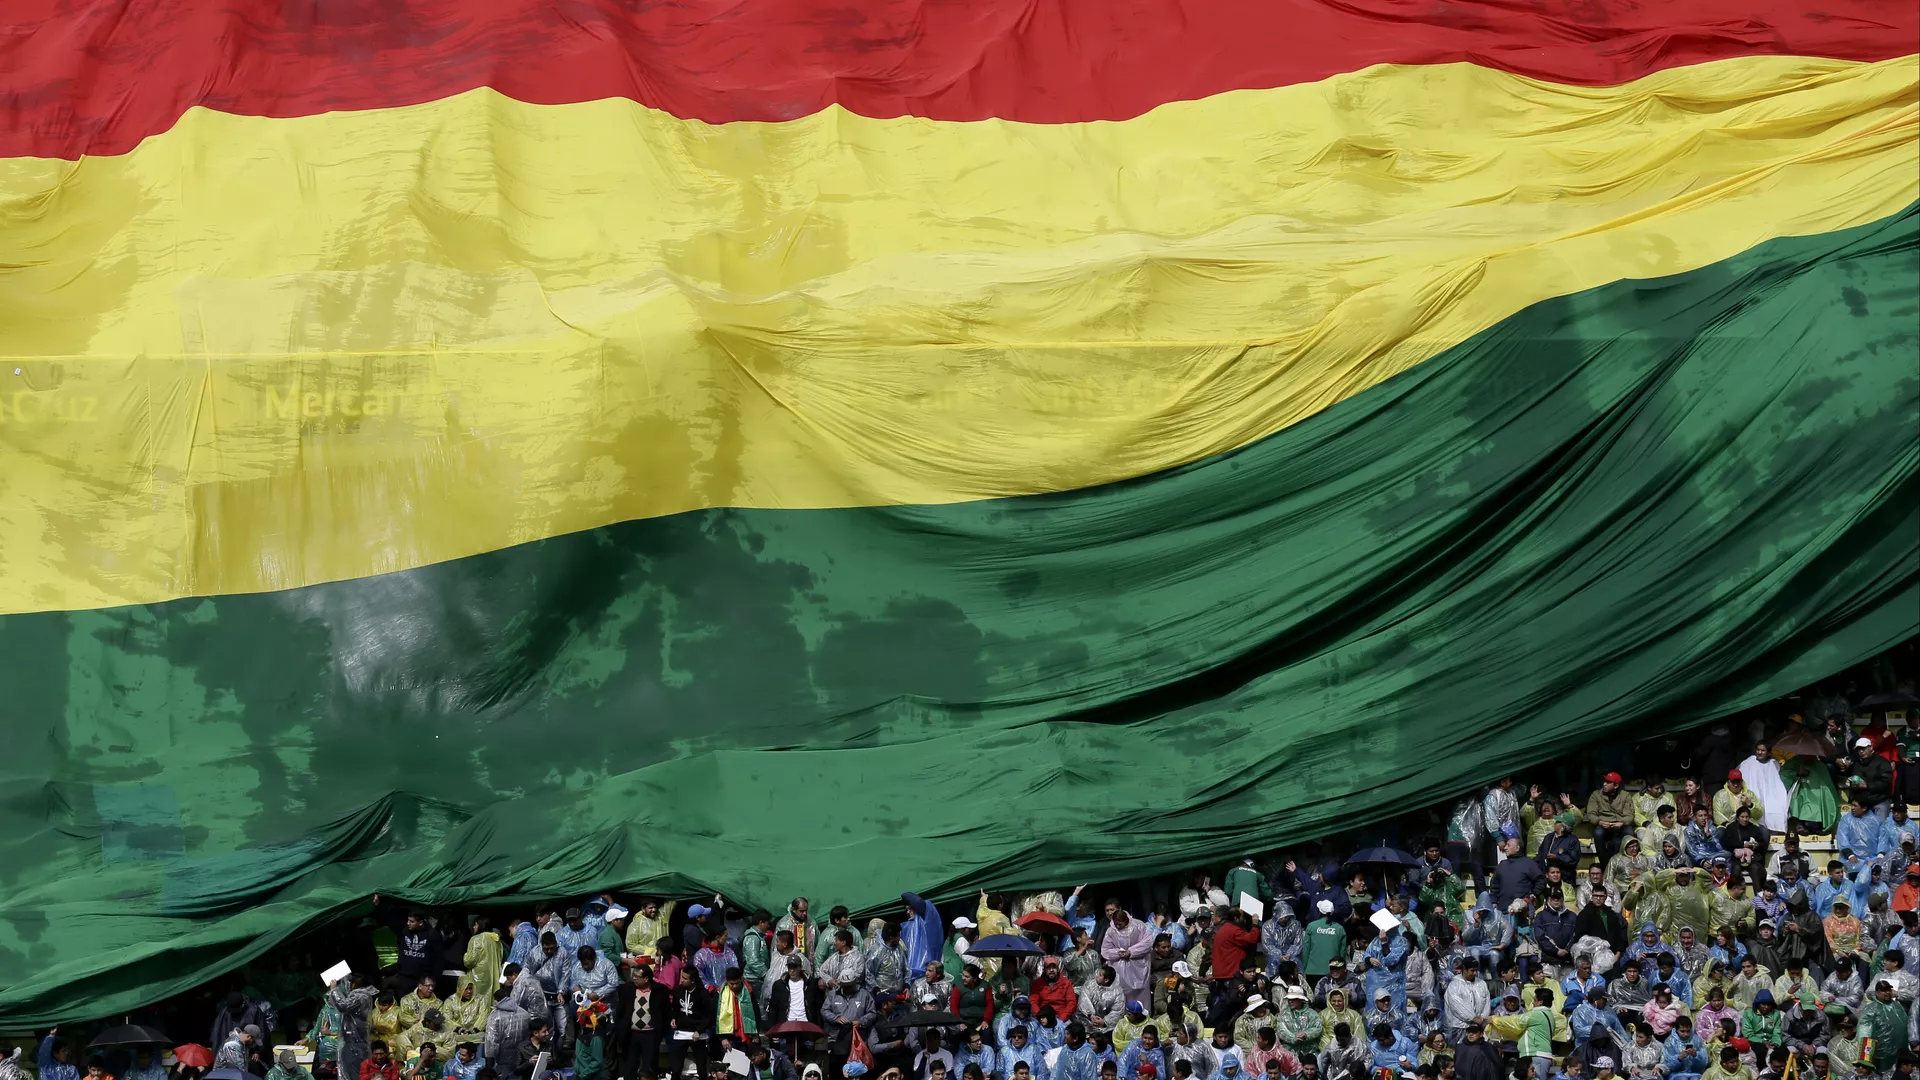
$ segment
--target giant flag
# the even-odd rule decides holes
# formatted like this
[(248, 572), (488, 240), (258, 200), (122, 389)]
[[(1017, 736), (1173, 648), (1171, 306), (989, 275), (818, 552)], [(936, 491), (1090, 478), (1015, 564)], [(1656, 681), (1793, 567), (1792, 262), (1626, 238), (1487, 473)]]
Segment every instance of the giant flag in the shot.
[(799, 892), (860, 907), (987, 882), (1018, 887), (1158, 872), (1394, 813), (1610, 734), (1698, 723), (1819, 678), (1920, 630), (1920, 301), (1915, 4), (1872, 0), (9, 0), (0, 10), (0, 1023), (42, 1024), (123, 1010), (221, 973), (378, 891), (436, 905), (531, 900), (611, 887), (712, 890), (772, 906)]

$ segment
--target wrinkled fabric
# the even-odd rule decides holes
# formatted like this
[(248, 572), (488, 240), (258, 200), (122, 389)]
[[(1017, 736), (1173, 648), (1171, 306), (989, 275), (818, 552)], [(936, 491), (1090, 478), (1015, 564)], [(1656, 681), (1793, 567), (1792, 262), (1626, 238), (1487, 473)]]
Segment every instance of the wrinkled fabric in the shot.
[(678, 116), (714, 122), (789, 120), (837, 104), (861, 115), (1051, 123), (1125, 119), (1167, 102), (1315, 80), (1384, 63), (1436, 65), (1470, 62), (1553, 82), (1609, 86), (1669, 67), (1768, 52), (1875, 60), (1911, 51), (1920, 21), (1909, 7), (1862, 0), (1828, 0), (1813, 6), (1781, 0), (1608, 0), (1603, 9), (1575, 0), (1543, 0), (1523, 6), (1478, 0), (1458, 0), (1444, 8), (1410, 8), (1389, 1), (1056, 0), (1041, 19), (1015, 0), (865, 0), (857, 5), (810, 0), (689, 0), (663, 5), (581, 0), (558, 10), (535, 0), (411, 0), (292, 8), (275, 0), (219, 0), (187, 7), (149, 2), (81, 6), (57, 0), (15, 0), (0, 10), (0, 97), (12, 102), (0, 154), (72, 157), (121, 153), (144, 136), (167, 130), (192, 106), (275, 117), (383, 107), (442, 98), (486, 84), (521, 100), (552, 103), (628, 97)]
[[(628, 523), (393, 575), (280, 592), (0, 618), (10, 696), (0, 786), (0, 1020), (23, 1027), (119, 1010), (199, 983), (375, 893), (425, 904), (550, 897), (628, 886), (778, 906), (794, 895), (833, 895), (854, 907), (899, 911), (902, 891), (957, 897), (986, 879), (1008, 889), (1120, 877), (1286, 843), (1477, 783), (1620, 730), (1682, 726), (1765, 700), (1878, 652), (1920, 629), (1915, 214), (1911, 209), (1857, 230), (1780, 240), (1687, 275), (1617, 284), (1537, 305), (1390, 381), (1235, 453), (1121, 484), (1055, 495), (950, 505), (834, 510), (715, 510)], [(1157, 762), (1151, 807), (1130, 780), (1143, 759)]]
[(1372, 67), (1326, 80), (1177, 101), (1121, 122), (1036, 125), (863, 117), (835, 108), (774, 124), (707, 125), (617, 99), (530, 105), (485, 89), (399, 107), (269, 119), (196, 109), (122, 156), (0, 161), (0, 305), (0, 430), (1, 612), (103, 607), (357, 579), (630, 520), (706, 508), (913, 505), (1064, 491), (1135, 478), (1244, 446), (1392, 377), (1534, 303), (1620, 280), (1700, 269), (1766, 240), (1865, 225), (1920, 197), (1912, 159), (1919, 66), (1906, 45), (1874, 64), (1794, 56), (1746, 55), (1598, 88), (1538, 82), (1471, 64)]

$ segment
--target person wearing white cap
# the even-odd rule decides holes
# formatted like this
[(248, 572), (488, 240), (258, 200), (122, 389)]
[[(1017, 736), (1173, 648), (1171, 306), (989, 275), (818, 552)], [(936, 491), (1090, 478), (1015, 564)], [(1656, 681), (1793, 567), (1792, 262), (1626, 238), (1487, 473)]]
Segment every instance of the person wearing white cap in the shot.
[(1274, 1016), (1272, 1004), (1262, 994), (1254, 993), (1246, 998), (1243, 1011), (1233, 1024), (1234, 1043), (1245, 1053), (1250, 1053), (1258, 1044), (1257, 1036), (1259, 1029), (1274, 1026)]
[(1299, 985), (1289, 985), (1285, 987), (1283, 1003), (1274, 1018), (1273, 1023), (1279, 1041), (1304, 1061), (1317, 1055), (1323, 1040), (1324, 1029), (1320, 1015), (1311, 1007), (1307, 990)]
[(972, 943), (979, 938), (978, 924), (971, 918), (965, 915), (959, 915), (950, 920), (949, 926), (952, 932), (945, 944), (945, 950), (942, 958), (947, 970), (959, 975)]
[(1363, 1024), (1368, 1032), (1372, 1032), (1377, 1025), (1384, 1024), (1398, 1031), (1404, 1018), (1404, 1009), (1395, 1009), (1392, 992), (1383, 986), (1371, 993), (1362, 1010)]
[(1343, 925), (1334, 918), (1334, 906), (1330, 900), (1320, 899), (1315, 906), (1317, 917), (1305, 927), (1300, 967), (1303, 974), (1310, 978), (1324, 977), (1328, 973), (1329, 963), (1336, 958), (1344, 958), (1347, 951), (1347, 934)]
[[(1170, 1010), (1170, 1004), (1177, 1000), (1184, 1006), (1191, 1004), (1192, 965), (1185, 959), (1174, 959), (1171, 964), (1163, 968), (1156, 963), (1156, 970), (1163, 973), (1153, 981), (1149, 1011), (1156, 1016), (1166, 1015)], [(1156, 953), (1161, 943), (1156, 941)]]
[(1845, 786), (1850, 793), (1857, 793), (1882, 821), (1888, 816), (1892, 794), (1892, 765), (1888, 760), (1875, 753), (1873, 740), (1864, 736), (1855, 739), (1853, 759), (1847, 763)]

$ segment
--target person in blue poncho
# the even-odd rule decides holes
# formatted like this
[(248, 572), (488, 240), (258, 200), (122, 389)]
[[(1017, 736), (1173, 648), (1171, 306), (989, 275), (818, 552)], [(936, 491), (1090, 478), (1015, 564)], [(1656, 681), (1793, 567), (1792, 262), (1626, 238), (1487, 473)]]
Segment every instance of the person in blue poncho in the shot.
[(43, 1080), (78, 1080), (79, 1070), (70, 1060), (71, 1050), (66, 1042), (57, 1038), (58, 1028), (53, 1028), (44, 1038), (39, 1045), (36, 1057), (38, 1076)]
[(1691, 1019), (1683, 1014), (1678, 1018), (1664, 1041), (1664, 1061), (1667, 1072), (1667, 1080), (1695, 1080), (1708, 1069), (1709, 1063), (1702, 1038), (1694, 1029)]
[(1661, 953), (1673, 954), (1673, 948), (1661, 940), (1658, 928), (1652, 921), (1642, 923), (1640, 936), (1628, 946), (1622, 960), (1636, 960), (1641, 962), (1643, 972), (1652, 967), (1653, 963), (1651, 959)]
[(1577, 1046), (1584, 1046), (1597, 1035), (1611, 1034), (1615, 1048), (1624, 1048), (1631, 1040), (1616, 1011), (1609, 1006), (1606, 991), (1600, 987), (1589, 992), (1575, 991), (1568, 994), (1567, 1001), (1572, 1002), (1578, 999), (1568, 1018), (1569, 1025)]
[[(533, 951), (539, 945), (539, 936), (532, 922), (522, 919), (512, 923), (507, 933), (511, 942), (505, 962), (517, 964), (524, 968)], [(491, 993), (491, 988), (483, 988), (486, 992)]]
[(928, 963), (942, 958), (945, 942), (945, 928), (935, 904), (914, 893), (906, 892), (900, 897), (906, 906), (906, 915), (901, 924), (901, 938), (906, 951), (909, 977), (919, 979)]
[(1870, 813), (1867, 805), (1857, 796), (1850, 801), (1847, 812), (1841, 816), (1834, 830), (1833, 841), (1836, 851), (1850, 850), (1857, 856), (1868, 859), (1876, 857), (1882, 850), (1885, 828), (1884, 822)]
[(1390, 1070), (1396, 1074), (1413, 1070), (1420, 1048), (1414, 1041), (1387, 1024), (1381, 1022), (1372, 1028), (1372, 1038), (1367, 1047), (1373, 1068)]
[(1369, 944), (1365, 952), (1365, 983), (1368, 999), (1375, 998), (1382, 989), (1391, 992), (1395, 1015), (1404, 1011), (1407, 987), (1406, 967), (1410, 948), (1407, 935), (1400, 925), (1381, 930), (1374, 941)]
[(1086, 1030), (1083, 1025), (1076, 1021), (1067, 1025), (1064, 1043), (1051, 1067), (1051, 1074), (1054, 1080), (1099, 1080), (1099, 1056), (1091, 1043), (1087, 1041)]
[(1241, 1062), (1238, 1050), (1226, 1050), (1219, 1053), (1216, 1070), (1208, 1080), (1241, 1080)]

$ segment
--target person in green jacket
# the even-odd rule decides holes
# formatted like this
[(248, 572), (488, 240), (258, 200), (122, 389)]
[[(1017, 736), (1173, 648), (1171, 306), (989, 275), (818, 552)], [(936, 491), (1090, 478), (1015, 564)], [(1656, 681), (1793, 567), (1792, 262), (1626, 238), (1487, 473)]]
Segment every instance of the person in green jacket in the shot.
[(773, 918), (770, 912), (763, 908), (754, 910), (751, 916), (749, 930), (742, 936), (741, 951), (741, 965), (744, 978), (748, 984), (758, 990), (769, 969), (771, 952), (771, 938), (773, 931)]
[(1782, 1014), (1778, 1011), (1772, 992), (1764, 989), (1757, 992), (1753, 1005), (1744, 1010), (1741, 1017), (1741, 1033), (1753, 1046), (1757, 1060), (1764, 1060), (1771, 1048), (1783, 1045)]
[(1443, 911), (1456, 922), (1460, 921), (1464, 905), (1465, 884), (1457, 877), (1443, 868), (1437, 868), (1429, 872), (1425, 881), (1420, 887), (1419, 899), (1422, 911)]
[(595, 946), (597, 954), (612, 963), (619, 964), (626, 950), (624, 938), (631, 912), (622, 905), (613, 905), (605, 911), (604, 922), (596, 939)]
[(1347, 951), (1347, 933), (1342, 924), (1333, 918), (1333, 905), (1331, 901), (1322, 899), (1315, 904), (1318, 917), (1305, 928), (1300, 971), (1305, 975), (1316, 979), (1327, 975), (1329, 962), (1336, 958), (1345, 958)]
[(310, 1071), (296, 1061), (294, 1053), (291, 1049), (284, 1049), (278, 1052), (274, 1066), (266, 1073), (266, 1080), (314, 1080)]
[(1554, 1028), (1553, 993), (1549, 988), (1541, 987), (1534, 990), (1534, 1003), (1525, 1016), (1525, 1024), (1518, 1041), (1518, 1057), (1530, 1064), (1533, 1080), (1549, 1080), (1553, 1075), (1553, 1032)]
[(1271, 899), (1271, 890), (1266, 877), (1257, 871), (1252, 857), (1245, 857), (1240, 864), (1227, 871), (1222, 885), (1232, 907), (1240, 904), (1242, 894), (1250, 895), (1264, 906), (1268, 905)]
[(1896, 998), (1892, 982), (1883, 979), (1876, 982), (1873, 995), (1861, 1008), (1858, 1028), (1861, 1039), (1873, 1039), (1872, 1072), (1885, 1073), (1892, 1069), (1897, 1057), (1908, 1045), (1908, 1013)]

